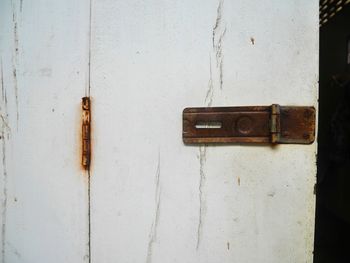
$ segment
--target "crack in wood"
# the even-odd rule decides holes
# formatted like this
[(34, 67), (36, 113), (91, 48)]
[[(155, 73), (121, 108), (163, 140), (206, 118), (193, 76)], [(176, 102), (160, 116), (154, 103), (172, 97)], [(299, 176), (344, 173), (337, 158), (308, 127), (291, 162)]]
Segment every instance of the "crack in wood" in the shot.
[(160, 150), (158, 153), (158, 161), (156, 173), (155, 178), (155, 208), (154, 219), (152, 223), (149, 235), (148, 247), (147, 254), (146, 263), (150, 263), (152, 262), (153, 250), (153, 244), (155, 243), (157, 236), (157, 230), (159, 222), (160, 210), (161, 196), (160, 175)]

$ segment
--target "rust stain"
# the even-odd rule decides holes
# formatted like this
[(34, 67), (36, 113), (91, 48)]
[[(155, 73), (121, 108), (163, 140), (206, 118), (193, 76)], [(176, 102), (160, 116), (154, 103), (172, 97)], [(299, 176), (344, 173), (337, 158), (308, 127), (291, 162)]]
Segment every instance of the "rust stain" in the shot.
[(82, 153), (82, 165), (84, 169), (88, 171), (90, 170), (91, 156), (91, 102), (90, 97), (83, 97), (82, 100)]
[(237, 180), (238, 182), (238, 186), (240, 186), (240, 181), (241, 181), (239, 176)]

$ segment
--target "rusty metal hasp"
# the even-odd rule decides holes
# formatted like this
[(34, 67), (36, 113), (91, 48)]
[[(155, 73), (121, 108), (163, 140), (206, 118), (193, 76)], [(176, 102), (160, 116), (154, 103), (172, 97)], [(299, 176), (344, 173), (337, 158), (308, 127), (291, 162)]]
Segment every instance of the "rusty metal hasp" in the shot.
[(185, 144), (218, 143), (269, 143), (276, 144), (280, 143), (287, 144), (311, 144), (315, 138), (315, 107), (309, 107), (283, 106), (276, 104), (269, 106), (228, 107), (185, 108), (183, 112), (183, 140)]
[(82, 100), (82, 166), (83, 166), (85, 170), (89, 170), (90, 166), (91, 154), (91, 123), (91, 102), (89, 97), (83, 97)]

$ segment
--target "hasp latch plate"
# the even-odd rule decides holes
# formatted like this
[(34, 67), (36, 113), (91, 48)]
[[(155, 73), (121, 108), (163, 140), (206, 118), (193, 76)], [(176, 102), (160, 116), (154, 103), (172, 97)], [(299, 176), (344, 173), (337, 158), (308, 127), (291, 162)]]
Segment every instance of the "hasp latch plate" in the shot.
[(233, 143), (256, 143), (287, 144), (311, 144), (315, 139), (315, 107), (293, 106), (281, 106), (277, 104), (269, 106), (226, 107), (185, 108), (183, 112), (183, 141), (187, 144)]

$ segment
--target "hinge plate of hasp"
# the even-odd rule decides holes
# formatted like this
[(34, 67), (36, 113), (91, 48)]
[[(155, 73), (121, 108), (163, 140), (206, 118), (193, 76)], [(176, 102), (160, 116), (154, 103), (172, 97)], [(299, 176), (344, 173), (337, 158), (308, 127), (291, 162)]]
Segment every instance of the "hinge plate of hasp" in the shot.
[(231, 143), (245, 143), (298, 144), (311, 144), (315, 139), (315, 107), (293, 106), (281, 106), (277, 104), (269, 106), (224, 107), (186, 108), (183, 112), (183, 141), (187, 144)]

